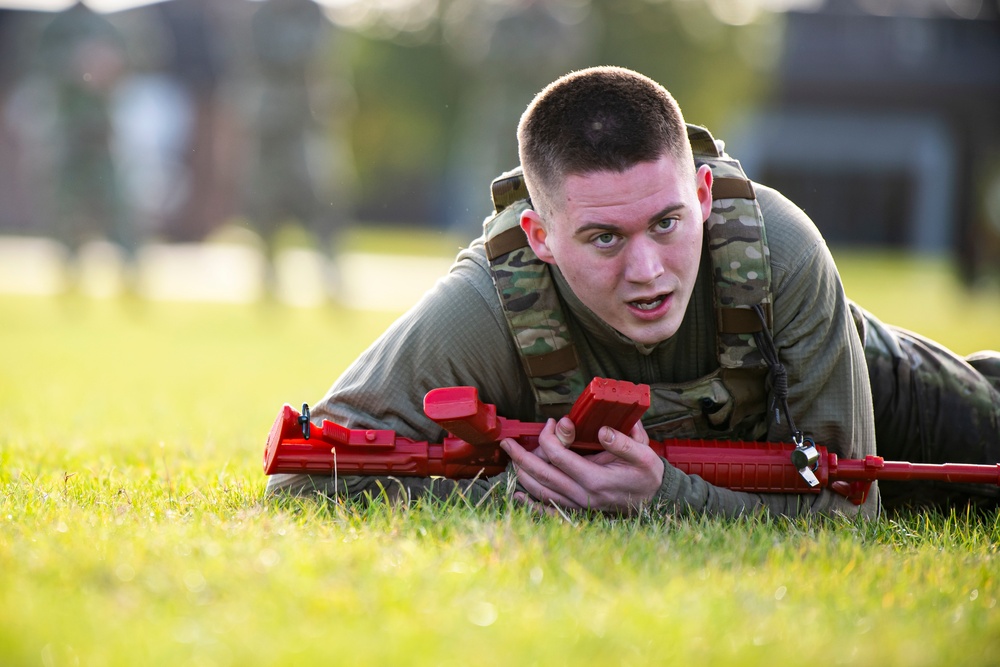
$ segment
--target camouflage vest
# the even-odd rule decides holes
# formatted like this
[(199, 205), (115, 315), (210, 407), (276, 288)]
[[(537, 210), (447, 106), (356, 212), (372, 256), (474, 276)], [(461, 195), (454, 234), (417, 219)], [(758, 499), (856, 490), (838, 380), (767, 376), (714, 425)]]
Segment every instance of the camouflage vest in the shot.
[[(728, 156), (705, 128), (687, 126), (696, 165), (708, 164), (713, 172), (713, 206), (705, 231), (713, 273), (719, 369), (707, 376), (686, 384), (651, 384), (651, 406), (642, 420), (653, 439), (672, 437), (726, 437), (758, 440), (767, 432), (766, 379), (768, 367), (754, 341), (754, 334), (764, 327), (753, 307), (761, 305), (768, 328), (771, 324), (771, 278), (769, 256), (761, 214), (752, 185), (737, 161)], [(487, 256), (509, 329), (536, 397), (537, 417), (563, 416), (591, 378), (582, 373), (562, 304), (549, 269), (532, 251), (519, 224), (521, 212), (531, 206), (519, 167), (496, 178), (491, 185), (495, 214), (484, 223)]]

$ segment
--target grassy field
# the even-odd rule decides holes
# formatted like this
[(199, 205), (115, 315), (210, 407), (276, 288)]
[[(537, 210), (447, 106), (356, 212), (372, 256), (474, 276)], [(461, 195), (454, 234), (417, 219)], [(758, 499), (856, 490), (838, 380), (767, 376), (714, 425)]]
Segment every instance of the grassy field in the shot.
[[(0, 297), (0, 665), (105, 665), (480, 664), (927, 665), (1000, 665), (1000, 517), (918, 515), (869, 523), (838, 521), (538, 519), (513, 508), (472, 509), (462, 504), (422, 504), (406, 509), (379, 504), (264, 503), (260, 458), (267, 429), (282, 403), (315, 402), (345, 365), (383, 329), (393, 316), (335, 309), (295, 310), (274, 305), (220, 306)], [(884, 319), (927, 333), (965, 353), (999, 346), (1000, 300), (996, 293), (963, 294), (941, 261), (837, 254), (850, 295)]]

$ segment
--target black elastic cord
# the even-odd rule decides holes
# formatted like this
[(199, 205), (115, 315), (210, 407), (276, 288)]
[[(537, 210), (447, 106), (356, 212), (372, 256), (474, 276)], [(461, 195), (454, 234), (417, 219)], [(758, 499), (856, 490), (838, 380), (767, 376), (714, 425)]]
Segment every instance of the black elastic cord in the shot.
[(753, 335), (765, 361), (768, 365), (773, 397), (770, 408), (774, 415), (775, 423), (781, 424), (781, 414), (783, 411), (794, 441), (799, 444), (802, 440), (802, 432), (798, 430), (792, 417), (788, 403), (788, 380), (787, 371), (779, 359), (762, 307), (754, 304), (753, 309), (761, 321), (762, 329)]

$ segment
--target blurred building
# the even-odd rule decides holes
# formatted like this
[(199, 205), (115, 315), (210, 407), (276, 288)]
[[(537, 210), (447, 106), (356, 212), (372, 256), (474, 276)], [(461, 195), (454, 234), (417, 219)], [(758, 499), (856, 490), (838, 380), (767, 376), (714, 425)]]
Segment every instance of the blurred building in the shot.
[(988, 193), (1000, 186), (1000, 22), (996, 3), (935, 0), (896, 2), (889, 0), (827, 0), (818, 10), (788, 13), (784, 51), (777, 73), (776, 92), (771, 103), (730, 140), (730, 149), (742, 162), (752, 178), (777, 188), (807, 211), (832, 245), (851, 244), (903, 248), (934, 253), (955, 252), (961, 259), (963, 277), (970, 280), (1000, 262), (1000, 220), (993, 220)]

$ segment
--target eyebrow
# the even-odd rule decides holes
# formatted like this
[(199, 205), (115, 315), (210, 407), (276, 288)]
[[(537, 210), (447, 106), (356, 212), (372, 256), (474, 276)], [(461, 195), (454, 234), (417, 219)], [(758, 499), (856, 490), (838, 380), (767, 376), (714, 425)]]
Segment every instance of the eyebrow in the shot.
[[(605, 231), (616, 232), (620, 230), (620, 226), (612, 223), (592, 222), (586, 222), (574, 231), (574, 236), (584, 233), (594, 231)], [(648, 224), (651, 225), (669, 215), (676, 212), (688, 208), (683, 202), (678, 202), (669, 205), (649, 218)]]

